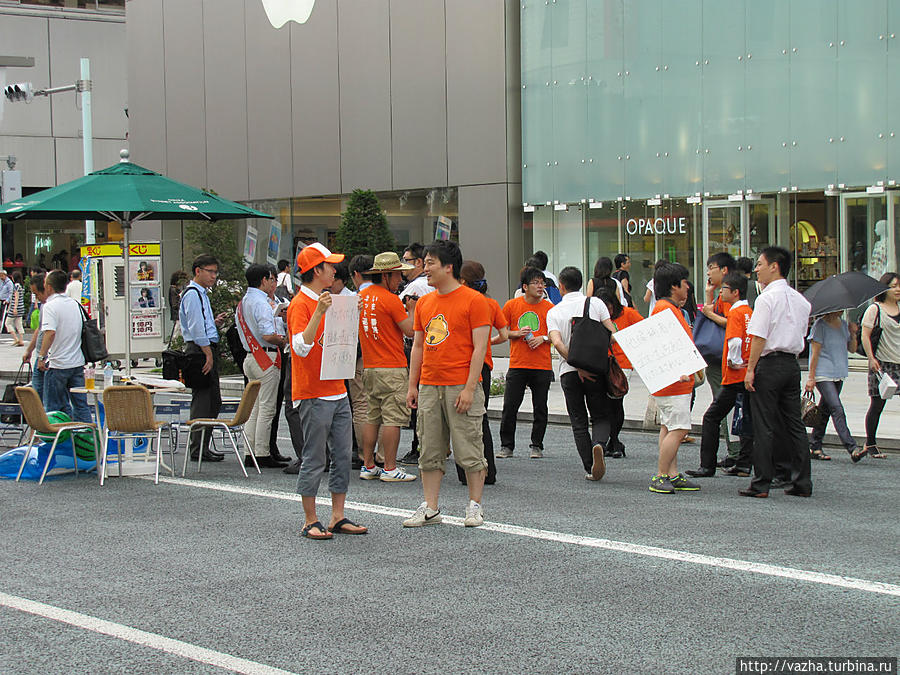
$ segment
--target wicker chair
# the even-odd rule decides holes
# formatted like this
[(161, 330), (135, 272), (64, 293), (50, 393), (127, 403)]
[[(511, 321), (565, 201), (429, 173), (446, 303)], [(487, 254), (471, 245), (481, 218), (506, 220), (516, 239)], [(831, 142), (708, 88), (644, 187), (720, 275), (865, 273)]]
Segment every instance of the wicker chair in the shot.
[[(94, 433), (95, 441), (95, 448), (101, 447), (97, 425), (93, 423), (83, 422), (50, 423), (43, 405), (36, 391), (30, 387), (16, 387), (15, 393), (26, 423), (32, 432), (16, 480), (20, 480), (22, 474), (37, 434), (54, 435), (54, 439), (39, 481), (41, 485), (48, 471), (61, 434), (66, 431), (70, 432), (88, 430)], [(74, 473), (78, 473), (78, 459), (73, 445)]]
[[(106, 474), (108, 448), (111, 433), (117, 436), (112, 440), (117, 443), (119, 475), (122, 476), (122, 441), (126, 438), (146, 437), (151, 434), (156, 434), (156, 457), (155, 484), (158, 484), (162, 452), (161, 445), (162, 431), (171, 423), (156, 420), (151, 395), (148, 389), (139, 385), (109, 386), (103, 390), (103, 401), (105, 410), (107, 431), (104, 440), (100, 481), (103, 486)], [(175, 473), (174, 445), (170, 435), (169, 440), (170, 459), (172, 463), (169, 468), (173, 477)], [(151, 449), (153, 437), (149, 440)]]
[[(259, 393), (261, 382), (257, 379), (248, 383), (244, 390), (238, 407), (232, 419), (204, 418), (189, 420), (185, 423), (188, 429), (182, 477), (185, 475), (190, 452), (189, 448), (191, 435), (197, 429), (201, 429), (201, 438), (200, 445), (202, 449), (207, 431), (211, 432), (215, 429), (221, 429), (231, 442), (233, 448), (244, 476), (248, 477), (236, 440), (238, 434), (242, 435), (246, 449), (251, 447), (244, 433), (244, 425), (248, 420)], [(258, 473), (262, 473), (252, 452), (250, 456)], [(198, 453), (198, 473), (201, 469), (203, 451)]]

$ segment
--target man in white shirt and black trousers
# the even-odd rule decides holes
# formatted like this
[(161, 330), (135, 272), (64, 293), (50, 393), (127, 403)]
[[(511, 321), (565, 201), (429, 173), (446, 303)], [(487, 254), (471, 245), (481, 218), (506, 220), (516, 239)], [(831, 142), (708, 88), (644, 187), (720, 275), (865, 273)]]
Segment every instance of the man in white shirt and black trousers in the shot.
[(784, 491), (786, 495), (809, 497), (812, 491), (811, 466), (807, 434), (801, 418), (801, 377), (797, 356), (803, 350), (811, 304), (785, 281), (791, 267), (791, 254), (782, 247), (767, 247), (761, 251), (755, 270), (764, 289), (758, 297), (748, 329), (751, 343), (745, 386), (750, 395), (755, 442), (753, 455), (754, 475), (750, 487), (739, 491), (740, 496), (767, 498), (775, 474), (776, 444), (790, 466), (789, 484)]

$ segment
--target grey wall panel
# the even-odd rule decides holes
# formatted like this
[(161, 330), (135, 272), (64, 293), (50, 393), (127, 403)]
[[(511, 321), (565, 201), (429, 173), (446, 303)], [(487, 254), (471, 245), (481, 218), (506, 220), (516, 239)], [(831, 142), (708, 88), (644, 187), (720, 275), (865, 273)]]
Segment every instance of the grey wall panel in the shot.
[[(99, 21), (75, 21), (64, 19), (49, 19), (49, 28), (51, 57), (50, 72), (52, 87), (74, 84), (80, 77), (80, 59), (85, 56), (91, 60), (93, 135), (98, 138), (124, 138), (129, 123), (125, 115), (127, 85), (126, 58), (126, 28), (124, 23)], [(54, 95), (52, 106), (53, 136), (77, 137), (81, 128), (81, 111), (75, 107), (75, 93)]]
[[(78, 138), (55, 138), (56, 152), (56, 171), (57, 183), (61, 184), (83, 176), (83, 163), (82, 140)], [(119, 161), (121, 148), (127, 147), (127, 142), (120, 139), (94, 139), (92, 144), (95, 169), (105, 168)]]
[[(0, 154), (17, 156), (18, 162), (16, 169), (22, 172), (22, 186), (41, 188), (53, 187), (57, 184), (56, 177), (55, 151), (53, 139), (49, 137), (27, 136), (0, 136)], [(0, 167), (6, 169), (6, 162), (1, 162)]]
[(506, 185), (508, 200), (507, 204), (508, 262), (509, 285), (510, 295), (517, 288), (521, 266), (532, 251), (525, 251), (524, 242), (522, 198), (522, 187), (520, 183), (510, 183)]
[(129, 143), (131, 150), (131, 159), (138, 164), (154, 170), (167, 172), (165, 85), (162, 0), (134, 0), (126, 4), (127, 18), (127, 37), (129, 132)]
[(455, 0), (446, 3), (446, 31), (451, 38), (447, 44), (448, 152), (449, 184), (456, 185), (502, 182), (507, 180), (506, 80), (505, 15), (503, 0)]
[(337, 2), (317, 2), (307, 24), (289, 23), (291, 46), (291, 96), (293, 143), (293, 196), (337, 194), (341, 192), (339, 89), (338, 78), (338, 45)]
[(392, 189), (391, 160), (389, 7), (388, 0), (344, 0), (338, 4), (342, 192), (349, 192), (356, 188), (387, 190)]
[(206, 87), (207, 175), (208, 187), (233, 200), (249, 199), (249, 190), (247, 166), (248, 159), (246, 75), (244, 16), (244, 0), (203, 0), (203, 34)]
[(166, 136), (167, 160), (166, 173), (174, 179), (198, 186), (207, 185), (203, 41), (199, 38), (198, 29), (203, 20), (203, 6), (201, 0), (164, 0), (163, 7)]
[[(29, 17), (0, 14), (0, 52), (7, 56), (33, 56), (36, 64), (30, 68), (6, 68), (6, 84), (31, 81), (36, 89), (50, 86), (50, 55), (48, 43), (48, 20), (40, 17)], [(50, 103), (47, 97), (39, 97), (29, 104), (4, 102), (2, 118), (0, 118), (0, 130), (3, 134), (18, 135), (51, 136), (50, 113)], [(7, 150), (0, 146), (0, 154), (7, 154)]]
[(249, 163), (250, 196), (254, 198), (281, 198), (291, 196), (293, 187), (292, 154), (290, 29), (284, 27), (276, 30), (268, 20), (261, 2), (251, 1), (245, 5), (246, 52), (248, 81), (247, 86), (247, 110), (249, 134)]
[(460, 245), (464, 259), (476, 259), (484, 265), (489, 288), (495, 289), (493, 296), (502, 305), (507, 296), (503, 293), (509, 286), (508, 250), (507, 239), (508, 197), (506, 184), (493, 184), (460, 187), (458, 196)]
[(393, 188), (397, 189), (447, 185), (446, 87), (444, 5), (444, 0), (390, 0), (390, 38)]
[(505, 0), (505, 12), (506, 34), (505, 40), (506, 88), (506, 115), (507, 135), (506, 139), (507, 181), (522, 183), (522, 156), (521, 97), (522, 91), (520, 29), (520, 2), (516, 0)]

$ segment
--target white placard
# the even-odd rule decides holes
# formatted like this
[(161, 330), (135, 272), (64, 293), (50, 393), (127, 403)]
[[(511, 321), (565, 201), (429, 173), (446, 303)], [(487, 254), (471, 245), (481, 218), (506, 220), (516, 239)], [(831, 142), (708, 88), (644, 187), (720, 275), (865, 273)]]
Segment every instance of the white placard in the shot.
[(621, 347), (650, 392), (656, 392), (678, 381), (682, 375), (690, 375), (706, 367), (705, 361), (688, 335), (672, 312), (662, 311), (615, 334), (616, 340)]
[(132, 327), (132, 337), (136, 338), (153, 337), (157, 337), (161, 336), (161, 318), (159, 313), (147, 314), (140, 314), (136, 313), (131, 315)]
[(320, 380), (338, 380), (353, 379), (355, 372), (358, 338), (359, 316), (359, 298), (355, 294), (351, 296), (332, 295), (332, 304), (325, 314), (325, 325), (322, 337), (323, 352), (320, 373)]

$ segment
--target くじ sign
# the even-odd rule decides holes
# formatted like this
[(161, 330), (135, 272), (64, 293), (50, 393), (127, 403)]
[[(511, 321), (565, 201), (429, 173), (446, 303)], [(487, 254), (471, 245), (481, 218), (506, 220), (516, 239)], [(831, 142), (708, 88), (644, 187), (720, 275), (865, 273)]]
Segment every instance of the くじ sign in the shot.
[(161, 322), (159, 312), (152, 314), (133, 314), (131, 318), (132, 320), (132, 337), (136, 338), (153, 337), (157, 337), (161, 336)]

